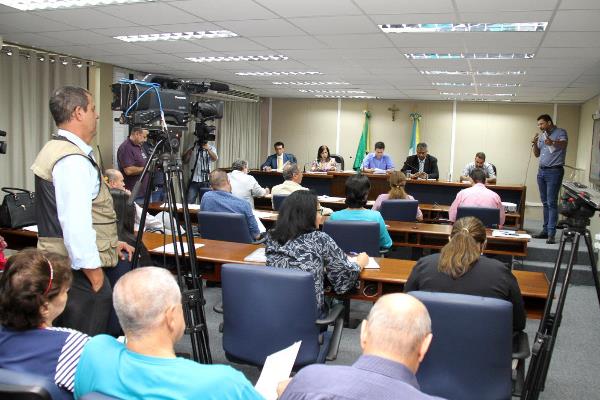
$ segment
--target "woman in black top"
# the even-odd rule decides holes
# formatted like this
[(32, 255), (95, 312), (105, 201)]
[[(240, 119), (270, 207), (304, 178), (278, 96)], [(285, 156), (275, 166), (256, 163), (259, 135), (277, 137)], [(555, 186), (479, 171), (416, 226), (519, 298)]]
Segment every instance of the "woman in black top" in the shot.
[(421, 258), (416, 264), (412, 271), (404, 288), (405, 292), (420, 290), (424, 291), (454, 293), (496, 298), (509, 301), (513, 304), (513, 331), (519, 331), (524, 329), (526, 322), (526, 315), (522, 296), (516, 279), (509, 269), (499, 261), (481, 255), (486, 243), (486, 229), (479, 219), (472, 217), (465, 217), (456, 221), (451, 232), (449, 243), (444, 246), (439, 254), (434, 254)]
[(314, 277), (317, 306), (321, 312), (325, 312), (324, 291), (324, 278), (327, 277), (336, 293), (344, 293), (353, 287), (358, 279), (360, 271), (367, 265), (369, 258), (365, 253), (360, 253), (355, 262), (350, 261), (344, 252), (329, 235), (317, 229), (321, 222), (321, 208), (317, 200), (317, 196), (305, 190), (298, 190), (287, 197), (281, 206), (275, 228), (269, 232), (266, 242), (266, 265), (272, 267), (296, 269), (310, 272)]

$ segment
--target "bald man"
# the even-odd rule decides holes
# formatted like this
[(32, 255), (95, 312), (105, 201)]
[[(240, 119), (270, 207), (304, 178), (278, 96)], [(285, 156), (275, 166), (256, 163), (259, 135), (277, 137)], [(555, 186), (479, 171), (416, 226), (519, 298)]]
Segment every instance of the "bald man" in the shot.
[(427, 399), (440, 399), (420, 392), (415, 374), (428, 349), (432, 339), (430, 318), (424, 305), (419, 300), (409, 295), (396, 293), (382, 296), (371, 310), (367, 320), (362, 322), (360, 339), (363, 355), (351, 366), (337, 366), (313, 365), (303, 368), (290, 382), (280, 398), (282, 400), (326, 399), (334, 400), (385, 399), (420, 400)]
[(185, 329), (180, 290), (173, 276), (165, 268), (146, 267), (136, 269), (124, 275), (115, 286), (113, 299), (116, 312), (127, 339), (126, 345), (107, 335), (96, 335), (84, 348), (76, 374), (75, 383), (75, 399), (91, 392), (97, 392), (120, 399), (146, 399), (150, 398), (173, 399), (201, 399), (208, 398), (249, 400), (262, 399), (242, 373), (224, 365), (205, 365), (175, 356), (174, 346), (181, 338)]

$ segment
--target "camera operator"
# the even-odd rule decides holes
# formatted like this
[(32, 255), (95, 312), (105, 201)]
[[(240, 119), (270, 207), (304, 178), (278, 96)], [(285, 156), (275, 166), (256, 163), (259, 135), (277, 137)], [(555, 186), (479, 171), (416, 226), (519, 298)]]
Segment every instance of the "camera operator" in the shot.
[[(198, 196), (201, 188), (210, 187), (209, 180), (209, 175), (211, 171), (211, 162), (216, 162), (218, 158), (217, 152), (215, 146), (209, 144), (207, 140), (200, 139), (195, 141), (195, 144), (183, 153), (183, 162), (187, 164), (190, 160), (194, 160), (191, 172), (192, 174), (188, 188), (187, 195), (187, 200), (188, 204), (199, 204)], [(194, 158), (192, 158), (192, 154), (196, 154)]]

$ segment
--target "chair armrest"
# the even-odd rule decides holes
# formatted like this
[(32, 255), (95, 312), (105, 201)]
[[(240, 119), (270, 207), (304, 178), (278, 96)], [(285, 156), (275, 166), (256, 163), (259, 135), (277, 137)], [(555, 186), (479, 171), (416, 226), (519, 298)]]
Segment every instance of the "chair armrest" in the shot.
[(319, 319), (317, 319), (315, 323), (320, 326), (324, 326), (333, 325), (334, 323), (343, 312), (344, 308), (343, 304), (337, 304), (332, 308), (330, 309), (328, 314), (325, 318)]
[(521, 331), (515, 334), (513, 338), (513, 349), (512, 358), (515, 359), (524, 360), (529, 357), (531, 353), (528, 340), (528, 336), (526, 332)]
[(217, 312), (215, 313), (223, 314), (223, 306), (222, 302), (218, 302), (213, 308), (213, 311)]
[(393, 248), (389, 247), (391, 248), (383, 249), (383, 248), (379, 250), (380, 257), (385, 257), (385, 255), (389, 253), (389, 251)]

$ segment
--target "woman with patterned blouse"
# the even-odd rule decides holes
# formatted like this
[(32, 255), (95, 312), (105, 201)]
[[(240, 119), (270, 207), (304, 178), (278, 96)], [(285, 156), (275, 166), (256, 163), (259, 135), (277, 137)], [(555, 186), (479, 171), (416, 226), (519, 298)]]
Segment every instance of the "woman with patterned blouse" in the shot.
[(367, 265), (369, 259), (366, 253), (359, 253), (356, 262), (349, 261), (348, 257), (329, 235), (317, 229), (321, 221), (321, 208), (317, 200), (317, 196), (307, 191), (300, 190), (289, 195), (281, 206), (275, 228), (269, 232), (266, 242), (266, 252), (267, 266), (282, 268), (298, 269), (309, 272), (313, 275), (318, 309), (322, 313), (327, 311), (324, 300), (324, 278), (327, 277), (336, 293), (346, 292), (354, 286), (362, 269)]
[(322, 172), (333, 171), (337, 170), (337, 163), (335, 159), (330, 156), (330, 152), (328, 146), (324, 145), (321, 145), (318, 150), (317, 158), (312, 162), (311, 171), (313, 172), (317, 171), (318, 172)]

